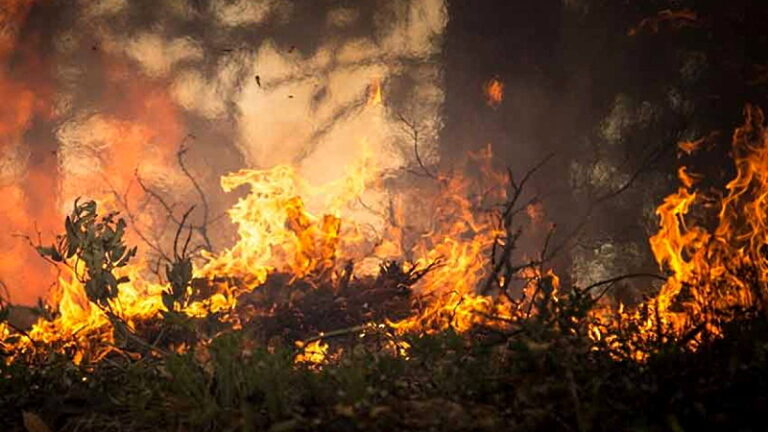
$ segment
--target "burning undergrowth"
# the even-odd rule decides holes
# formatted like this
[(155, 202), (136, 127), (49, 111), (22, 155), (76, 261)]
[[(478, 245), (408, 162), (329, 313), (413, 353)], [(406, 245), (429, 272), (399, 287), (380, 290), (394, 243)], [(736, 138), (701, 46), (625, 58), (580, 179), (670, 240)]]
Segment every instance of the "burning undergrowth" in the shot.
[[(37, 245), (38, 252), (60, 270), (60, 284), (39, 321), (27, 329), (16, 328), (16, 343), (9, 346), (12, 359), (48, 353), (48, 348), (71, 356), (75, 363), (98, 361), (124, 348), (145, 355), (192, 349), (225, 329), (251, 329), (261, 344), (277, 338), (289, 344), (303, 344), (306, 339), (323, 339), (325, 334), (341, 331), (353, 338), (387, 328), (390, 340), (409, 332), (433, 332), (452, 328), (464, 332), (479, 324), (501, 327), (519, 311), (533, 306), (530, 301), (512, 302), (513, 289), (524, 299), (542, 276), (556, 282), (555, 276), (544, 276), (543, 259), (532, 259), (513, 266), (516, 242), (524, 230), (512, 221), (522, 217), (529, 224), (542, 222), (526, 213), (526, 205), (518, 203), (526, 177), (519, 186), (511, 176), (508, 184), (499, 183), (503, 176), (490, 170), (490, 151), (473, 156), (487, 177), (480, 183), (456, 176), (431, 175), (423, 188), (408, 191), (418, 197), (430, 196), (430, 216), (405, 214), (409, 207), (425, 208), (411, 197), (389, 196), (385, 220), (366, 224), (341, 217), (353, 201), (376, 213), (361, 201), (371, 178), (362, 164), (341, 181), (319, 188), (306, 184), (291, 167), (281, 166), (266, 171), (242, 170), (221, 179), (225, 191), (247, 185), (251, 190), (228, 212), (238, 230), (239, 241), (218, 254), (191, 245), (192, 227), (185, 225), (189, 211), (183, 215), (175, 233), (173, 259), (167, 261), (159, 282), (149, 282), (147, 258), (125, 244), (126, 222), (116, 213), (99, 215), (96, 201), (77, 203), (65, 222), (65, 231), (51, 246)], [(179, 341), (157, 328), (169, 323), (190, 332)], [(318, 198), (327, 213), (317, 216), (307, 209)], [(482, 256), (493, 259), (490, 270)]]
[[(399, 428), (423, 428), (447, 423), (422, 418), (429, 402), (449, 407), (450, 429), (463, 429), (484, 417), (481, 427), (490, 430), (507, 423), (541, 427), (574, 423), (581, 430), (601, 429), (596, 419), (611, 418), (606, 424), (621, 424), (629, 413), (623, 404), (653, 395), (676, 366), (684, 368), (674, 378), (690, 402), (672, 398), (670, 403), (703, 410), (739, 410), (712, 404), (712, 388), (725, 373), (738, 385), (750, 381), (742, 372), (722, 370), (722, 361), (756, 362), (765, 352), (742, 348), (739, 341), (758, 336), (764, 319), (764, 282), (766, 133), (762, 111), (748, 106), (745, 124), (734, 133), (735, 178), (723, 190), (696, 190), (695, 175), (681, 169), (682, 187), (657, 208), (661, 228), (649, 241), (658, 262), (668, 274), (659, 290), (633, 306), (614, 303), (605, 293), (626, 278), (654, 275), (625, 275), (584, 287), (563, 287), (547, 265), (558, 245), (549, 245), (553, 227), (545, 223), (535, 198), (528, 200), (523, 188), (536, 170), (520, 176), (492, 169), (490, 150), (471, 156), (478, 178), (439, 173), (420, 163), (423, 185), (408, 187), (408, 194), (387, 197), (383, 223), (362, 223), (363, 217), (344, 217), (371, 196), (365, 192), (382, 181), (363, 161), (342, 180), (324, 187), (309, 186), (287, 165), (268, 170), (241, 170), (221, 179), (225, 191), (247, 185), (249, 190), (228, 213), (238, 228), (239, 241), (219, 253), (193, 246), (187, 211), (176, 228), (172, 258), (165, 263), (161, 280), (152, 283), (146, 259), (125, 241), (127, 223), (116, 213), (100, 214), (97, 202), (79, 200), (65, 222), (65, 231), (50, 245), (39, 244), (36, 251), (60, 270), (58, 293), (38, 308), (37, 322), (20, 325), (17, 308), (4, 307), (3, 344), (5, 386), (28, 385), (11, 408), (42, 411), (45, 418), (67, 430), (144, 430), (155, 426), (189, 430), (272, 427), (305, 430), (344, 424), (353, 429), (384, 425)], [(597, 409), (590, 402), (621, 391), (615, 406)], [(663, 416), (661, 422), (690, 424), (697, 416)], [(519, 245), (536, 240), (541, 246), (536, 254), (524, 254)], [(99, 406), (104, 412), (71, 408), (84, 400)], [(26, 412), (23, 423), (44, 422), (36, 412)], [(526, 391), (527, 382), (540, 378), (538, 394)], [(396, 409), (414, 415), (398, 421)], [(428, 208), (428, 218), (408, 211)], [(610, 378), (615, 375), (635, 382), (631, 385)], [(64, 394), (50, 399), (40, 395), (58, 391)], [(495, 409), (509, 403), (521, 411)], [(99, 394), (109, 395), (109, 402), (92, 399)], [(109, 427), (108, 416), (122, 419)], [(45, 400), (56, 408), (35, 406)], [(436, 399), (441, 394), (454, 394), (454, 398)]]

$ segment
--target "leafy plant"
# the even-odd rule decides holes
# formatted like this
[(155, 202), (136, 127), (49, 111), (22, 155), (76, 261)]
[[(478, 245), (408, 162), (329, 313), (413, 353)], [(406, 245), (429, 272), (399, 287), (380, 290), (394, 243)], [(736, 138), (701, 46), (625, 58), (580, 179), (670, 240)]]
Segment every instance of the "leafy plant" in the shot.
[(99, 218), (95, 201), (80, 202), (76, 199), (73, 211), (65, 220), (65, 234), (58, 236), (55, 244), (48, 246), (38, 246), (37, 250), (39, 254), (57, 263), (64, 263), (73, 269), (80, 282), (84, 284), (86, 294), (89, 300), (103, 308), (110, 309), (109, 301), (117, 297), (120, 285), (130, 281), (128, 277), (115, 275), (115, 270), (126, 266), (137, 253), (137, 247), (130, 248), (126, 245), (124, 239), (126, 223), (122, 218), (116, 219), (119, 213), (113, 212)]
[(192, 226), (189, 227), (184, 243), (180, 246), (180, 240), (185, 227), (186, 222), (194, 207), (194, 205), (184, 214), (177, 228), (173, 244), (174, 256), (174, 260), (166, 265), (166, 277), (171, 287), (162, 293), (162, 302), (169, 312), (173, 313), (186, 306), (189, 302), (192, 295), (192, 285), (193, 271), (192, 260), (188, 253), (188, 249), (192, 234)]

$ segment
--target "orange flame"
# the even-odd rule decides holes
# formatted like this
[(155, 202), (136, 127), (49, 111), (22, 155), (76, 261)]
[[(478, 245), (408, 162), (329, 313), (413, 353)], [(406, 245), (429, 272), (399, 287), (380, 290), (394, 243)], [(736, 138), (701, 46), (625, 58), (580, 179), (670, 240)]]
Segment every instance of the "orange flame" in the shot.
[(369, 93), (368, 102), (367, 102), (369, 106), (377, 106), (382, 105), (383, 101), (381, 83), (379, 78), (373, 79), (370, 87), (369, 88)]
[(688, 189), (692, 188), (694, 184), (701, 180), (702, 176), (698, 174), (688, 172), (687, 167), (681, 166), (678, 170), (678, 177), (682, 184)]
[(504, 95), (504, 83), (497, 78), (493, 78), (484, 84), (483, 89), (484, 94), (486, 98), (486, 102), (490, 107), (495, 108), (499, 106), (502, 103)]
[(701, 25), (701, 19), (695, 11), (688, 9), (674, 10), (666, 9), (658, 12), (654, 17), (644, 18), (637, 26), (628, 30), (628, 36), (635, 36), (644, 30), (653, 33), (658, 33), (664, 23), (673, 29), (677, 30), (688, 27), (697, 27)]
[(321, 340), (317, 340), (300, 347), (304, 350), (296, 356), (294, 360), (295, 363), (303, 363), (315, 368), (319, 367), (326, 362), (326, 358), (328, 353), (329, 345)]
[[(763, 113), (759, 108), (747, 107), (745, 124), (735, 130), (732, 141), (736, 175), (726, 186), (726, 195), (718, 201), (717, 222), (713, 228), (702, 226), (689, 216), (694, 207), (706, 212), (708, 199), (703, 192), (693, 190), (694, 180), (683, 168), (678, 172), (683, 186), (665, 199), (656, 212), (659, 217), (659, 231), (650, 238), (651, 249), (660, 267), (669, 270), (671, 274), (657, 295), (636, 310), (628, 312), (620, 307), (617, 318), (608, 318), (614, 327), (631, 322), (638, 328), (633, 337), (636, 344), (668, 335), (684, 339), (693, 348), (704, 338), (721, 336), (723, 324), (740, 312), (766, 308), (766, 288), (768, 281), (768, 266), (765, 259), (765, 245), (768, 240), (768, 143)], [(644, 360), (647, 354), (640, 350), (631, 354), (637, 360)], [(602, 339), (602, 331), (593, 328), (593, 338)]]

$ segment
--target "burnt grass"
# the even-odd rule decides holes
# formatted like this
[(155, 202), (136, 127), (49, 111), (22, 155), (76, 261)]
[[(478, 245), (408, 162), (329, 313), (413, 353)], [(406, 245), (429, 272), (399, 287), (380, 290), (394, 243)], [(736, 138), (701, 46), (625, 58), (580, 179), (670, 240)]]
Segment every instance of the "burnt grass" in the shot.
[[(186, 321), (170, 313), (142, 324), (141, 333), (166, 351), (162, 354), (126, 344), (101, 361), (74, 365), (70, 356), (51, 351), (0, 363), (0, 423), (3, 431), (399, 431), (512, 431), (611, 431), (766, 430), (768, 406), (768, 319), (761, 313), (747, 313), (725, 325), (724, 337), (709, 339), (694, 351), (670, 337), (643, 347), (648, 357), (643, 363), (620, 357), (619, 351), (597, 345), (585, 335), (590, 303), (579, 296), (565, 295), (548, 313), (533, 315), (508, 328), (480, 326), (461, 335), (450, 329), (395, 337), (387, 328), (342, 332), (329, 339), (331, 357), (323, 367), (295, 363), (296, 341), (321, 331), (329, 332), (371, 320), (394, 319), (409, 311), (412, 297), (403, 274), (385, 274), (376, 279), (351, 281), (344, 289), (315, 287), (277, 275), (240, 302), (242, 320), (237, 327), (215, 316)], [(178, 341), (199, 342), (205, 332), (206, 346), (177, 353), (170, 350)], [(410, 344), (407, 356), (394, 355), (392, 340)], [(265, 304), (272, 304), (268, 314), (251, 311)]]

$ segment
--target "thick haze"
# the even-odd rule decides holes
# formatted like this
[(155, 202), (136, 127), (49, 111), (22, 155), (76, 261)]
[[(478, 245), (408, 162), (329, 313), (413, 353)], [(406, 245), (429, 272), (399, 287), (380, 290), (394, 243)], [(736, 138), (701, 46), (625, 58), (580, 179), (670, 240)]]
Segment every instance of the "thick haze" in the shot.
[[(675, 187), (676, 142), (711, 137), (715, 153), (698, 168), (727, 179), (728, 132), (739, 123), (743, 104), (766, 102), (764, 23), (766, 18), (759, 0), (716, 1), (670, 0), (623, 2), (600, 0), (164, 0), (0, 0), (0, 191), (4, 200), (0, 216), (0, 277), (13, 293), (13, 300), (29, 302), (46, 291), (56, 275), (17, 234), (54, 236), (75, 196), (98, 198), (108, 206), (133, 208), (136, 219), (129, 222), (148, 233), (164, 232), (165, 212), (140, 188), (139, 180), (181, 210), (197, 202), (193, 218), (198, 222), (204, 217), (196, 191), (179, 167), (176, 151), (185, 146), (184, 161), (208, 197), (216, 248), (228, 243), (232, 233), (220, 215), (238, 196), (220, 192), (219, 176), (244, 167), (267, 168), (282, 163), (295, 164), (312, 183), (323, 183), (343, 175), (346, 166), (368, 152), (381, 170), (404, 164), (412, 155), (399, 115), (418, 125), (424, 158), (451, 168), (467, 152), (492, 145), (499, 166), (509, 166), (520, 175), (550, 154), (555, 155), (530, 185), (530, 193), (541, 196), (546, 217), (558, 225), (554, 243), (569, 245), (558, 264), (562, 276), (573, 273), (580, 284), (631, 270), (654, 269), (646, 239), (655, 229), (654, 207)], [(503, 101), (488, 105), (482, 89), (493, 78), (503, 83)], [(371, 104), (380, 85), (383, 104)]]
[[(223, 174), (241, 168), (267, 168), (283, 163), (295, 164), (310, 183), (321, 184), (342, 177), (346, 168), (365, 154), (372, 155), (377, 169), (395, 168), (404, 162), (397, 145), (403, 132), (397, 114), (419, 123), (425, 153), (435, 146), (444, 95), (439, 61), (448, 12), (442, 0), (328, 1), (218, 0), (208, 1), (90, 0), (66, 2), (1, 0), (0, 96), (12, 105), (0, 108), (0, 187), (6, 200), (0, 217), (3, 247), (0, 251), (0, 272), (15, 301), (28, 302), (43, 294), (53, 281), (51, 268), (40, 261), (21, 234), (51, 239), (76, 196), (98, 199), (104, 205), (122, 210), (126, 204), (136, 213), (132, 224), (149, 233), (162, 232), (162, 214), (142, 190), (140, 182), (182, 209), (199, 199), (177, 162), (177, 150), (186, 146), (185, 161), (210, 201), (212, 219), (235, 199), (222, 193), (217, 179)], [(227, 243), (226, 227), (213, 227), (215, 244)], [(385, 105), (368, 102), (376, 91), (382, 92)], [(199, 222), (203, 212), (198, 208), (193, 217)]]

